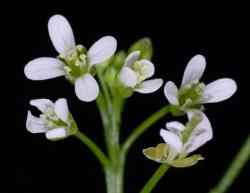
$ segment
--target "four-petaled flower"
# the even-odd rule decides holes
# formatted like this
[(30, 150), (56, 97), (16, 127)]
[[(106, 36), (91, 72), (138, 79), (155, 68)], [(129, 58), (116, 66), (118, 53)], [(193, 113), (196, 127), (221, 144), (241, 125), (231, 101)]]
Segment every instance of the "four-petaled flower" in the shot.
[(196, 110), (192, 110), (194, 111), (188, 111), (187, 113), (189, 121), (185, 127), (182, 123), (175, 121), (170, 122), (166, 123), (166, 125), (167, 131), (166, 129), (162, 129), (160, 130), (160, 134), (164, 140), (168, 145), (169, 149), (172, 154), (169, 158), (169, 161), (172, 161), (177, 157), (175, 156), (179, 156), (179, 158), (184, 157), (190, 153), (194, 151), (203, 145), (208, 141), (212, 139), (213, 135), (213, 133), (212, 128), (210, 122), (207, 117), (203, 112)]
[(233, 95), (237, 89), (237, 85), (236, 85), (235, 81), (229, 78), (225, 78), (219, 79), (210, 83), (206, 85), (202, 82), (199, 81), (205, 69), (206, 65), (205, 58), (201, 55), (196, 55), (188, 63), (184, 73), (180, 89), (178, 89), (176, 85), (171, 81), (167, 82), (164, 88), (164, 93), (166, 97), (171, 104), (176, 106), (183, 110), (194, 108), (202, 108), (201, 104), (208, 103), (212, 103), (222, 101), (227, 99)]
[(59, 54), (58, 58), (44, 57), (39, 58), (31, 61), (26, 65), (24, 70), (26, 77), (32, 80), (42, 80), (49, 79), (60, 76), (64, 76), (71, 82), (75, 85), (75, 90), (76, 94), (80, 100), (88, 102), (96, 99), (99, 93), (99, 87), (97, 81), (93, 78), (94, 72), (94, 65), (98, 63), (102, 62), (106, 60), (112, 56), (116, 50), (117, 44), (116, 39), (110, 36), (106, 36), (100, 39), (95, 43), (92, 46), (88, 51), (81, 45), (76, 45), (74, 37), (73, 32), (69, 23), (63, 16), (59, 15), (55, 15), (50, 18), (48, 23), (48, 27), (49, 35), (55, 48)]
[(154, 65), (149, 60), (143, 59), (139, 60), (140, 52), (141, 51), (135, 51), (130, 54), (127, 57), (124, 63), (124, 65), (119, 75), (120, 81), (121, 81), (123, 85), (132, 89), (135, 91), (142, 93), (151, 93), (159, 89), (163, 83), (163, 80), (158, 78), (159, 79), (146, 80), (145, 82), (145, 79), (147, 79), (153, 76), (155, 71)]
[(165, 142), (166, 144), (161, 143), (156, 146), (158, 147), (151, 147), (143, 150), (144, 155), (150, 159), (162, 163), (166, 163), (170, 164), (175, 167), (187, 167), (196, 164), (199, 160), (203, 159), (201, 155), (198, 154), (187, 157), (190, 153), (194, 151), (203, 145), (208, 141), (212, 139), (213, 133), (211, 125), (208, 119), (205, 114), (201, 111), (197, 110), (187, 111), (188, 118), (189, 120), (185, 126), (181, 122), (174, 121), (166, 123), (166, 129), (161, 129), (160, 134)]
[(67, 103), (66, 99), (62, 98), (60, 98), (54, 103), (48, 99), (41, 99), (31, 100), (30, 103), (33, 106), (37, 107), (42, 113), (39, 118), (32, 115), (30, 111), (28, 111), (26, 126), (27, 130), (32, 133), (45, 133), (47, 139), (53, 140), (62, 139), (70, 135), (74, 134), (77, 130), (75, 123), (70, 113), (69, 112)]

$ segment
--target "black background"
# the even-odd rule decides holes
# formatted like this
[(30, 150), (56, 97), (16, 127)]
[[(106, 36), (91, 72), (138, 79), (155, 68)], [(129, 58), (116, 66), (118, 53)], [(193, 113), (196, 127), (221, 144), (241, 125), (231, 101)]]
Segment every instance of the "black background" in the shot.
[[(32, 81), (25, 78), (23, 71), (25, 64), (32, 59), (43, 56), (56, 56), (56, 52), (49, 38), (47, 30), (47, 22), (50, 16), (57, 14), (62, 14), (69, 20), (74, 31), (76, 42), (84, 45), (88, 48), (98, 39), (106, 35), (111, 35), (117, 38), (118, 44), (118, 49), (126, 49), (136, 40), (143, 37), (150, 37), (154, 44), (154, 53), (153, 62), (156, 67), (155, 77), (161, 77), (165, 81), (172, 80), (179, 85), (186, 65), (190, 58), (197, 54), (203, 54), (207, 60), (207, 67), (202, 80), (206, 83), (222, 77), (230, 77), (236, 80), (238, 87), (237, 93), (230, 99), (222, 103), (206, 105), (207, 109), (206, 113), (212, 123), (215, 138), (197, 151), (203, 155), (206, 159), (195, 166), (184, 169), (171, 169), (160, 182), (153, 192), (159, 193), (168, 192), (190, 192), (205, 193), (217, 182), (249, 133), (248, 117), (249, 101), (248, 87), (249, 23), (249, 14), (240, 6), (225, 4), (196, 4), (188, 6), (182, 4), (174, 6), (166, 3), (154, 5), (144, 2), (139, 5), (123, 1), (111, 4), (95, 2), (89, 3), (83, 1), (80, 3), (71, 1), (66, 3), (61, 2), (56, 5), (40, 3), (27, 4), (21, 8), (10, 6), (7, 11), (7, 26), (10, 41), (8, 51), (12, 55), (7, 67), (14, 75), (11, 79), (14, 83), (10, 82), (13, 100), (14, 120), (9, 131), (8, 145), (11, 149), (8, 156), (10, 160), (8, 167), (7, 188), (0, 192), (17, 192), (13, 190), (29, 192), (86, 192), (97, 193), (104, 192), (105, 187), (103, 172), (98, 162), (88, 149), (76, 139), (72, 137), (56, 142), (50, 142), (41, 134), (33, 135), (26, 131), (25, 126), (27, 110), (32, 109), (29, 104), (29, 100), (39, 98), (48, 98), (55, 100), (60, 97), (67, 98), (70, 109), (81, 130), (89, 136), (104, 148), (100, 118), (95, 103), (85, 103), (78, 100), (75, 95), (73, 88), (63, 77), (44, 81)], [(160, 128), (164, 126), (167, 121), (174, 120), (170, 115), (161, 120), (139, 138), (131, 150), (128, 158), (125, 176), (125, 192), (132, 193), (137, 193), (158, 166), (158, 164), (146, 159), (141, 152), (143, 148), (155, 145), (163, 140), (158, 135)], [(123, 123), (121, 137), (121, 141), (142, 121), (151, 114), (167, 103), (162, 87), (158, 92), (147, 95), (136, 93), (128, 100), (123, 115)], [(248, 186), (250, 165), (248, 164), (233, 185), (229, 192), (237, 192), (244, 193), (249, 192)], [(185, 117), (176, 119), (186, 121)]]

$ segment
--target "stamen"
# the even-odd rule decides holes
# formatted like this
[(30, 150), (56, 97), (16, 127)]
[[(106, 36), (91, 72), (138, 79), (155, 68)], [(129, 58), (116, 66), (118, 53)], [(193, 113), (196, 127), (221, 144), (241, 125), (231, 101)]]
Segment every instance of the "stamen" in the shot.
[(205, 84), (203, 83), (199, 83), (195, 88), (195, 92), (199, 95), (201, 95), (205, 87)]
[(76, 47), (78, 51), (81, 51), (85, 48), (81, 45), (77, 45)]
[(68, 73), (69, 73), (73, 70), (68, 66), (64, 66), (63, 68), (67, 74)]
[(193, 84), (198, 84), (199, 82), (199, 80), (197, 79), (195, 80), (194, 80)]
[(81, 62), (77, 59), (75, 62), (75, 66), (80, 66), (81, 64)]
[(191, 98), (187, 98), (185, 101), (185, 103), (183, 105), (184, 108), (192, 104), (192, 102), (193, 102)]

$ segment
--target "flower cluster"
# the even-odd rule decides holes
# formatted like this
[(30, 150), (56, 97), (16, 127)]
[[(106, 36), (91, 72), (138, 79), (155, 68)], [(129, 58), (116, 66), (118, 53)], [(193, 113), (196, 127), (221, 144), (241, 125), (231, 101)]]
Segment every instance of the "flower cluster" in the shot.
[[(101, 69), (105, 71), (101, 84), (107, 86), (113, 97), (123, 97), (122, 99), (129, 97), (134, 92), (145, 93), (151, 93), (156, 91), (163, 85), (163, 80), (159, 78), (148, 80), (155, 74), (155, 65), (150, 61), (152, 53), (152, 48), (148, 50), (148, 40), (142, 40), (143, 44), (137, 43), (130, 49), (128, 53), (124, 52), (116, 53), (117, 43), (116, 39), (111, 36), (107, 36), (103, 37), (96, 42), (87, 50), (84, 46), (75, 43), (75, 39), (69, 22), (62, 15), (55, 15), (50, 18), (48, 24), (48, 29), (50, 38), (58, 54), (57, 58), (49, 57), (43, 57), (32, 60), (25, 66), (24, 71), (26, 77), (32, 80), (43, 80), (63, 76), (74, 85), (76, 95), (81, 101), (89, 102), (97, 99), (99, 92), (99, 85), (95, 77)], [(204, 113), (203, 103), (213, 103), (225, 100), (232, 96), (238, 88), (235, 81), (229, 78), (225, 78), (219, 79), (206, 85), (200, 81), (206, 66), (205, 58), (201, 55), (195, 55), (189, 62), (184, 72), (183, 78), (179, 90), (172, 80), (166, 83), (164, 89), (164, 93), (170, 104), (170, 111), (175, 116), (187, 114), (188, 118), (188, 122), (184, 125), (178, 121), (174, 121), (166, 123), (166, 129), (160, 129), (160, 135), (166, 143), (161, 143), (154, 147), (150, 147), (143, 150), (144, 155), (148, 158), (157, 162), (170, 164), (174, 167), (186, 167), (191, 166), (203, 159), (200, 154), (188, 155), (203, 145), (213, 137), (213, 133), (211, 125), (207, 117)], [(29, 110), (26, 123), (27, 130), (33, 133), (45, 133), (46, 137), (51, 140), (59, 140), (74, 134), (78, 131), (77, 126), (68, 108), (66, 99), (61, 98), (54, 103), (48, 99), (43, 99), (31, 100), (30, 104), (38, 108), (43, 113), (38, 117), (33, 116)]]
[(207, 117), (201, 110), (204, 110), (202, 104), (209, 103), (213, 103), (225, 100), (231, 97), (236, 92), (237, 88), (235, 81), (229, 78), (225, 78), (219, 79), (207, 85), (199, 81), (205, 69), (206, 63), (205, 58), (201, 55), (195, 55), (189, 62), (184, 72), (184, 73), (180, 89), (171, 81), (166, 83), (164, 89), (164, 93), (171, 105), (171, 111), (173, 115), (180, 115), (187, 114), (189, 120), (185, 126), (181, 123), (176, 121), (167, 123), (166, 126), (167, 130), (161, 129), (160, 134), (165, 142), (164, 144), (160, 143), (155, 147), (151, 147), (143, 150), (144, 155), (150, 159), (162, 163), (167, 163), (175, 167), (187, 167), (196, 164), (198, 161), (204, 159), (198, 154), (189, 157), (189, 154), (200, 147), (208, 141), (212, 139), (213, 134), (211, 125)]

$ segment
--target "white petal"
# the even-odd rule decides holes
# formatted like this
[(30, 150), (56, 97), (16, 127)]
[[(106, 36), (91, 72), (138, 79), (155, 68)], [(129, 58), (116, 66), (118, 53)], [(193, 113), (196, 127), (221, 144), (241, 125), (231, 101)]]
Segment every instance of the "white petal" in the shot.
[(203, 132), (198, 135), (197, 136), (193, 141), (191, 144), (192, 145), (188, 147), (186, 151), (188, 153), (190, 153), (194, 151), (203, 145), (208, 141), (211, 139), (211, 135), (207, 132)]
[(99, 87), (97, 82), (94, 78), (93, 76), (88, 73), (81, 77), (77, 79), (76, 78), (75, 85), (75, 91), (78, 98), (83, 101), (88, 102), (92, 101), (96, 99), (99, 93)]
[(235, 81), (229, 78), (223, 78), (212, 82), (205, 86), (205, 88), (203, 94), (202, 93), (203, 97), (201, 100), (201, 103), (212, 103), (221, 101), (225, 100), (229, 98), (236, 92), (237, 88)]
[(69, 23), (66, 18), (60, 15), (54, 15), (49, 19), (48, 26), (49, 35), (54, 46), (58, 53), (64, 53), (68, 48), (72, 48), (75, 47), (75, 41), (72, 29)]
[(168, 81), (165, 86), (164, 89), (164, 93), (169, 102), (174, 105), (179, 105), (178, 96), (178, 89), (175, 84), (171, 81)]
[(121, 71), (119, 75), (119, 77), (121, 81), (124, 85), (128, 87), (132, 87), (133, 88), (137, 83), (137, 77), (134, 71), (128, 67), (124, 66)]
[(44, 120), (40, 118), (38, 118), (32, 115), (30, 111), (28, 111), (26, 123), (26, 127), (29, 132), (34, 133), (43, 133), (47, 131), (46, 126)]
[(111, 36), (106, 36), (100, 39), (92, 45), (88, 52), (88, 57), (90, 66), (104, 61), (111, 57), (115, 52), (117, 47), (117, 42), (115, 38)]
[(144, 74), (143, 75), (146, 79), (152, 77), (155, 72), (155, 68), (153, 63), (148, 60), (142, 59), (144, 60), (140, 60), (141, 64), (146, 66), (147, 69), (146, 70)]
[(145, 81), (141, 84), (139, 88), (138, 88), (134, 90), (140, 93), (150, 93), (154, 92), (159, 89), (162, 85), (163, 84), (163, 80), (161, 79), (151, 79), (153, 80), (149, 80)]
[(181, 123), (177, 121), (170, 121), (172, 122), (167, 122), (166, 124), (166, 128), (171, 131), (171, 130), (175, 129), (179, 131), (183, 131), (185, 128), (185, 126)]
[(46, 132), (46, 138), (49, 139), (54, 139), (63, 138), (67, 136), (67, 134), (65, 128), (55, 128), (57, 129), (53, 129)]
[(205, 114), (201, 111), (197, 110), (191, 110), (193, 111), (188, 111), (187, 113), (189, 120), (197, 113), (201, 114), (202, 115), (202, 119), (201, 121), (196, 127), (193, 131), (189, 138), (188, 143), (193, 145), (186, 151), (189, 153), (197, 149), (203, 145), (208, 141), (212, 139), (213, 135), (213, 132), (211, 124), (209, 120)]
[(124, 65), (130, 67), (131, 69), (134, 64), (138, 59), (140, 55), (140, 51), (138, 50), (136, 51), (135, 51), (131, 53), (127, 56), (125, 60)]
[(187, 65), (186, 69), (185, 69), (182, 81), (181, 86), (183, 86), (187, 84), (191, 84), (195, 81), (200, 79), (204, 72), (206, 66), (206, 62), (204, 57), (201, 55), (196, 55), (191, 59)]
[(54, 58), (46, 57), (40, 57), (42, 58), (38, 58), (31, 61), (25, 66), (24, 71), (26, 77), (32, 80), (44, 80), (53, 78), (64, 75), (65, 74), (62, 68), (63, 64), (62, 62)]
[(59, 99), (55, 102), (54, 109), (57, 116), (66, 123), (68, 122), (68, 112), (69, 112), (67, 103), (66, 99), (62, 98)]
[(174, 149), (176, 153), (180, 153), (182, 149), (182, 142), (180, 138), (175, 133), (168, 131), (164, 129), (161, 129), (160, 132), (160, 134), (163, 139), (170, 147)]
[(30, 105), (37, 107), (41, 112), (44, 112), (48, 107), (52, 107), (53, 109), (54, 105), (53, 102), (48, 99), (34, 99), (36, 100), (31, 100), (30, 103)]

